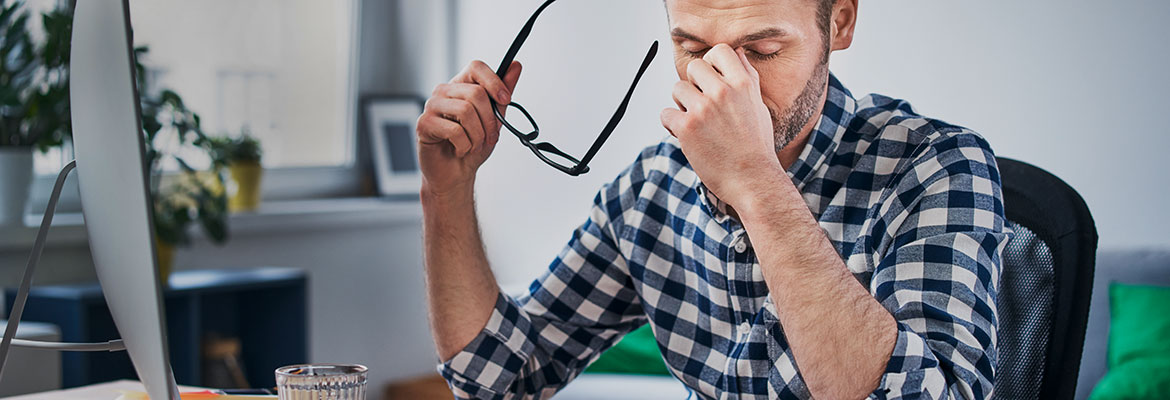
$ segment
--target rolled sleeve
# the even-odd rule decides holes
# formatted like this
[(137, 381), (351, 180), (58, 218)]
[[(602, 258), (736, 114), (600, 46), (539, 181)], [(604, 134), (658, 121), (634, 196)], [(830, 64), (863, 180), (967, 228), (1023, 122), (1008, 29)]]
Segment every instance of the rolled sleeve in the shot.
[(878, 387), (869, 398), (882, 400), (894, 398), (939, 398), (944, 388), (938, 382), (945, 382), (945, 378), (938, 367), (938, 361), (933, 355), (922, 337), (914, 333), (904, 324), (898, 323), (898, 331), (893, 353), (882, 376)]
[(639, 298), (633, 286), (626, 263), (616, 244), (605, 202), (620, 193), (610, 185), (603, 188), (595, 199), (590, 216), (573, 234), (569, 242), (544, 273), (530, 286), (527, 294), (516, 299), (501, 293), (484, 329), (464, 349), (438, 367), (440, 373), (448, 382), (457, 398), (465, 399), (548, 399), (578, 375), (605, 350), (611, 347), (625, 334), (647, 322)]
[[(981, 399), (989, 397), (993, 385), (996, 323), (994, 283), (998, 277), (999, 257), (1006, 235), (1002, 233), (963, 233), (936, 236), (902, 247), (894, 255), (887, 257), (889, 265), (880, 269), (875, 276), (875, 296), (893, 315), (898, 322), (898, 332), (895, 347), (874, 398)], [(965, 256), (966, 251), (978, 253), (977, 257)]]
[(914, 170), (923, 181), (917, 185), (907, 185), (894, 209), (887, 220), (897, 233), (888, 237), (888, 250), (881, 253), (871, 283), (872, 294), (896, 318), (898, 331), (894, 348), (878, 387), (871, 395), (872, 399), (916, 398), (933, 399), (955, 398), (968, 399), (986, 399), (992, 394), (996, 361), (996, 299), (1002, 252), (1010, 233), (1005, 226), (1000, 183), (993, 156), (982, 139), (974, 135), (956, 135), (936, 142), (934, 149)]
[(487, 324), (477, 337), (452, 358), (439, 366), (439, 372), (449, 383), (457, 398), (466, 399), (496, 399), (503, 398), (509, 387), (517, 378), (533, 351), (536, 343), (530, 338), (531, 322), (511, 297), (500, 294)]

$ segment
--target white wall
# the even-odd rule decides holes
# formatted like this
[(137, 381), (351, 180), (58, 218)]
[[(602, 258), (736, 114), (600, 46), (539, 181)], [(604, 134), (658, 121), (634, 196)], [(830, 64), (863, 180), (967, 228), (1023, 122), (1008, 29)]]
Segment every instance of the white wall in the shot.
[[(1162, 73), (1168, 59), (1164, 42), (1170, 31), (1163, 23), (1170, 15), (1170, 3), (1151, 1), (1113, 2), (1041, 2), (908, 0), (893, 2), (861, 2), (854, 48), (834, 54), (830, 67), (857, 96), (873, 91), (911, 101), (921, 113), (975, 129), (989, 140), (997, 154), (1032, 162), (1065, 179), (1084, 196), (1096, 219), (1103, 248), (1170, 245), (1170, 232), (1160, 228), (1170, 214), (1160, 205), (1169, 193), (1162, 173), (1163, 153), (1170, 145), (1162, 117), (1170, 82)], [(625, 120), (592, 165), (594, 172), (572, 179), (543, 165), (512, 137), (505, 137), (481, 172), (478, 190), (480, 216), (491, 262), (503, 283), (525, 283), (541, 271), (566, 242), (572, 229), (583, 220), (594, 192), (634, 158), (638, 150), (666, 134), (657, 121), (660, 108), (672, 105), (669, 93), (674, 79), (665, 15), (661, 1), (601, 1), (557, 2), (544, 13), (518, 57), (527, 67), (514, 97), (536, 115), (548, 140), (581, 155), (609, 115), (649, 42), (658, 37), (665, 47), (636, 94)], [(482, 2), (459, 1), (457, 64), (483, 58), (494, 68), (538, 0)]]
[[(596, 191), (633, 161), (641, 148), (656, 142), (667, 134), (658, 121), (659, 110), (673, 104), (669, 92), (675, 76), (663, 5), (658, 1), (596, 0), (558, 2), (549, 7), (541, 16), (517, 58), (525, 67), (513, 98), (531, 112), (542, 129), (541, 138), (578, 157), (584, 155), (619, 104), (653, 40), (661, 41), (657, 59), (649, 68), (635, 92), (624, 119), (590, 165), (591, 172), (574, 179), (544, 164), (505, 129), (493, 155), (480, 171), (477, 189), (479, 215), (489, 257), (502, 285), (526, 284), (549, 264), (569, 238), (572, 230), (584, 221)], [(458, 1), (457, 62), (460, 69), (473, 59), (484, 60), (495, 70), (523, 23), (542, 1), (463, 1)]]
[(833, 70), (856, 94), (873, 91), (908, 99), (921, 113), (975, 129), (987, 138), (998, 155), (1028, 161), (1061, 177), (1083, 195), (1095, 218), (1102, 248), (1170, 246), (1170, 232), (1163, 228), (1170, 218), (1164, 202), (1170, 192), (1164, 172), (1166, 152), (1170, 143), (1165, 115), (1170, 84), (1165, 67), (1170, 60), (1165, 41), (1170, 35), (1170, 3), (1159, 1), (1094, 2), (1088, 1), (948, 1), (906, 0), (895, 2), (861, 2), (854, 47), (834, 59)]

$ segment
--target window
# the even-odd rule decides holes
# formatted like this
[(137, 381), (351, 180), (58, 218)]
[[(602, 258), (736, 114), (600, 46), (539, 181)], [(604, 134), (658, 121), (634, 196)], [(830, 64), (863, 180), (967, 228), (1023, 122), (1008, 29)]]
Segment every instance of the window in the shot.
[[(205, 133), (239, 135), (245, 128), (260, 140), (264, 151), (265, 198), (318, 197), (357, 193), (360, 179), (355, 163), (356, 81), (357, 0), (252, 0), (148, 1), (130, 1), (130, 12), (135, 45), (150, 47), (141, 61), (147, 68), (146, 77), (154, 91), (165, 87), (180, 94), (188, 108), (200, 115)], [(68, 149), (57, 149), (36, 156), (36, 171), (45, 180), (58, 172), (61, 165), (71, 158)], [(174, 149), (196, 168), (207, 167), (209, 160), (198, 149)], [(165, 171), (178, 169), (174, 162), (162, 164)], [(37, 0), (32, 2), (54, 4), (56, 0)]]
[[(130, 3), (135, 44), (148, 46), (150, 50), (142, 61), (148, 68), (148, 77), (156, 88), (166, 87), (178, 91), (190, 109), (202, 116), (204, 130), (209, 134), (230, 133), (237, 134), (245, 127), (261, 140), (265, 151), (264, 163), (268, 168), (346, 166), (353, 162), (351, 62), (353, 2), (348, 1), (284, 0), (202, 0), (197, 2), (137, 1)], [(63, 158), (58, 153), (41, 156), (38, 173), (53, 174)]]

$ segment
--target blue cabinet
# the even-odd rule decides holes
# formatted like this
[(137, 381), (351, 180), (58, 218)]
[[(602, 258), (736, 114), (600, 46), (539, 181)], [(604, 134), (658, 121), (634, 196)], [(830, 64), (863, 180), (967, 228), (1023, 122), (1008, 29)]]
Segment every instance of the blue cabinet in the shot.
[[(274, 387), (274, 368), (281, 366), (308, 362), (306, 301), (307, 277), (303, 269), (264, 267), (243, 269), (178, 271), (172, 274), (168, 287), (164, 291), (168, 340), (173, 371), (179, 384), (203, 386), (203, 340), (211, 335), (238, 338), (244, 371), (249, 383), (255, 387)], [(91, 342), (112, 340), (120, 337), (114, 325), (99, 285), (95, 283), (33, 287), (22, 320), (52, 323), (60, 327), (62, 342)], [(137, 379), (127, 353), (93, 353), (63, 352), (62, 356), (62, 386), (67, 388), (119, 379)], [(14, 302), (15, 290), (10, 288), (6, 293), (8, 308)]]

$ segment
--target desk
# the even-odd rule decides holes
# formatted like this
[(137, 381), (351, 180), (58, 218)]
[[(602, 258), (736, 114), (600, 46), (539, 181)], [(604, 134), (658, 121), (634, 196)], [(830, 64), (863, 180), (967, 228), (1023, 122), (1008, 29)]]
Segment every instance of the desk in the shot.
[[(603, 373), (583, 373), (577, 377), (553, 397), (554, 400), (674, 400), (687, 399), (690, 394), (689, 390), (676, 378), (669, 376), (611, 374)], [(443, 378), (436, 373), (425, 376), (389, 384), (382, 393), (382, 398), (388, 400), (447, 400), (452, 398), (451, 391)]]
[[(243, 363), (249, 384), (255, 387), (274, 387), (274, 368), (307, 362), (306, 272), (292, 268), (265, 267), (243, 269), (178, 271), (171, 275), (168, 288), (164, 289), (167, 331), (172, 366), (178, 383), (203, 386), (203, 339), (209, 332), (240, 339)], [(95, 282), (86, 284), (39, 286), (32, 289), (25, 310), (23, 320), (51, 323), (59, 327), (62, 341), (77, 342), (106, 341), (120, 337), (114, 325), (99, 285)], [(62, 387), (68, 388), (121, 379), (135, 379), (136, 375), (126, 353), (94, 353), (62, 352)], [(7, 292), (9, 308), (13, 302), (15, 289)]]
[[(119, 390), (145, 392), (144, 386), (140, 382), (128, 380), (120, 380), (70, 389), (45, 392), (7, 398), (6, 400), (113, 400), (120, 396)], [(200, 388), (182, 386), (178, 388), (183, 392), (205, 390)]]

